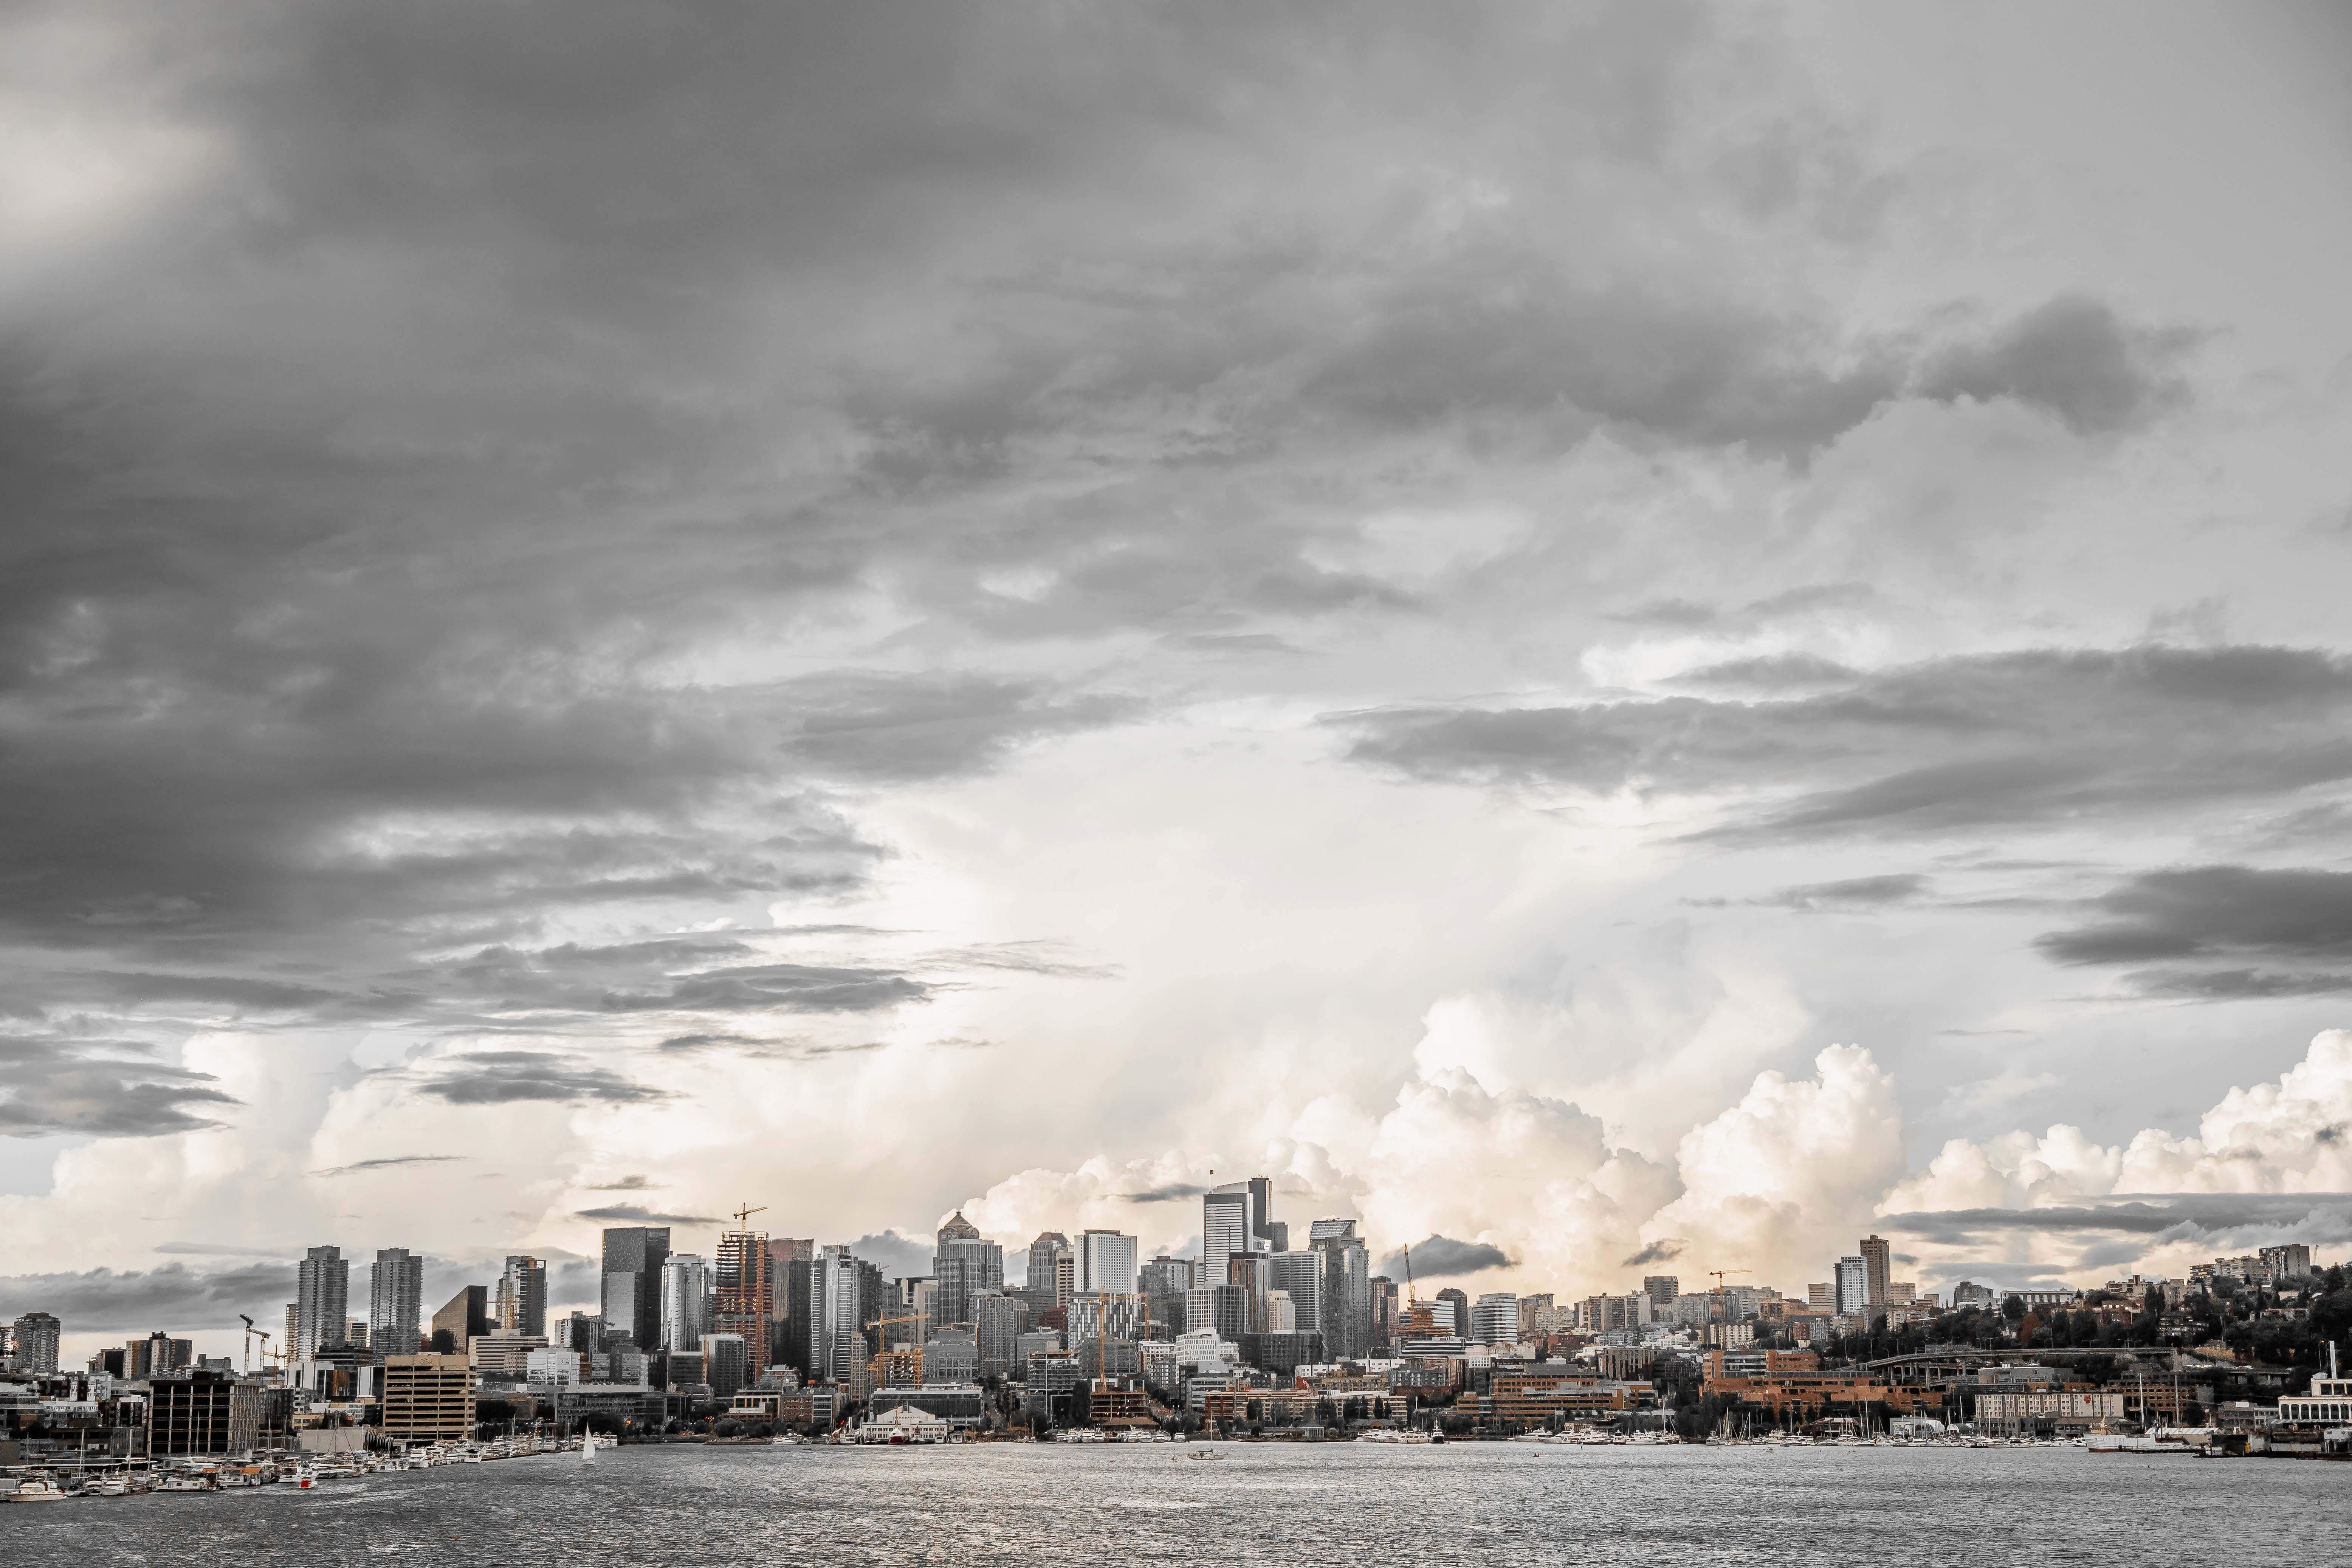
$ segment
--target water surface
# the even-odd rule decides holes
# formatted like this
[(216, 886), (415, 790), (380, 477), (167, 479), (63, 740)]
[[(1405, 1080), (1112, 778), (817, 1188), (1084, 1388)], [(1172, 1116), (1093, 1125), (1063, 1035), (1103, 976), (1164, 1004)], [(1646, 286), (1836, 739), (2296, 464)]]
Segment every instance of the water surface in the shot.
[(1937, 1450), (1219, 1444), (1221, 1462), (1186, 1460), (1184, 1447), (973, 1446), (925, 1449), (638, 1447), (604, 1451), (592, 1467), (557, 1455), (246, 1493), (163, 1495), (0, 1509), (0, 1563), (205, 1565), (473, 1564), (508, 1568), (601, 1562), (672, 1565), (991, 1563), (1321, 1568), (1342, 1562), (1455, 1564), (1905, 1564), (2262, 1563), (2352, 1563), (2352, 1464), (2093, 1456), (2077, 1449)]

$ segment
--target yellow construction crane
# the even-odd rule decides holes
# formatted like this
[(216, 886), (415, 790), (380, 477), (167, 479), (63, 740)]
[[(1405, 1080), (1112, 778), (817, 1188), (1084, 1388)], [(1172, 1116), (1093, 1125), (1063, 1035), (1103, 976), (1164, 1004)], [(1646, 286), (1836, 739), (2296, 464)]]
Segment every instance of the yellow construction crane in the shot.
[(1414, 1283), (1410, 1255), (1410, 1244), (1402, 1246), (1402, 1257), (1407, 1276), (1408, 1292), (1408, 1306), (1418, 1304), (1417, 1289)]
[(751, 1215), (765, 1211), (766, 1205), (747, 1205), (740, 1206), (732, 1215), (738, 1220), (738, 1233), (743, 1233), (747, 1229), (748, 1220)]

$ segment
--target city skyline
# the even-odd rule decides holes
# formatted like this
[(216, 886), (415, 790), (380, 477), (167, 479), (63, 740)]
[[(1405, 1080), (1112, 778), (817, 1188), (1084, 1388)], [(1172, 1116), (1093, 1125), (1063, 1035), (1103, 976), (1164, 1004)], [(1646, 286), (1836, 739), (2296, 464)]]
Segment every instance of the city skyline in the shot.
[(928, 1261), (950, 1215), (971, 1225), (945, 1301), (996, 1288), (1046, 1231), (1110, 1279), (1185, 1247), (1276, 1258), (1353, 1241), (1376, 1274), (1404, 1248), (1464, 1291), (1587, 1294), (1727, 1268), (1791, 1292), (1907, 1281), (2083, 1288), (2281, 1244), (2352, 1245), (2352, 964), (2351, 302), (2340, 284), (2352, 26), (2338, 8), (1251, 10), (856, 7), (653, 22), (625, 8), (177, 7), (16, 8), (0, 25), (27, 135), (0, 142), (0, 1320), (54, 1311), (71, 1347), (162, 1327), (233, 1350), (238, 1312), (309, 1344), (354, 1321), (401, 1327), (472, 1285), (526, 1316), (620, 1302), (639, 1336), (663, 1321), (667, 1255), (700, 1258), (734, 1321), (779, 1310), (714, 1241), (739, 1205), (831, 1259), (842, 1300)]

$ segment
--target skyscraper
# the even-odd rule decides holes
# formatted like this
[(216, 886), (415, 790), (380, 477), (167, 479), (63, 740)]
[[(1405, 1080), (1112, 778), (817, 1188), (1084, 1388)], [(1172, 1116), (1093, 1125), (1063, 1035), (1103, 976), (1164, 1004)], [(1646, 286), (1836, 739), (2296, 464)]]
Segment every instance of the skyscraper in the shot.
[(795, 1348), (805, 1342), (795, 1322), (795, 1313), (804, 1312), (807, 1279), (806, 1263), (814, 1257), (816, 1246), (814, 1238), (771, 1237), (768, 1247), (768, 1270), (771, 1296), (769, 1365), (780, 1363), (797, 1367), (803, 1354)]
[(824, 1246), (807, 1266), (811, 1276), (807, 1374), (813, 1379), (838, 1382), (853, 1382), (853, 1367), (862, 1367), (867, 1359), (861, 1310), (862, 1267), (845, 1245)]
[(1356, 1233), (1355, 1220), (1322, 1219), (1311, 1224), (1308, 1243), (1322, 1263), (1318, 1318), (1327, 1353), (1335, 1359), (1360, 1359), (1369, 1354), (1371, 1342), (1371, 1302), (1370, 1258), (1366, 1244)]
[(1202, 1196), (1202, 1282), (1208, 1286), (1224, 1285), (1229, 1278), (1228, 1259), (1234, 1254), (1250, 1252), (1256, 1234), (1255, 1202), (1249, 1182), (1237, 1182), (1218, 1186)]
[(705, 1315), (711, 1292), (709, 1269), (704, 1259), (694, 1254), (673, 1253), (664, 1262), (661, 1287), (661, 1319), (659, 1348), (669, 1351), (693, 1351), (699, 1348), (704, 1336), (716, 1331)]
[(296, 1342), (292, 1352), (298, 1360), (310, 1360), (320, 1350), (343, 1343), (347, 1321), (348, 1266), (336, 1246), (311, 1247), (298, 1268)]
[[(480, 1285), (463, 1286), (433, 1317), (430, 1327), (437, 1352), (465, 1354), (472, 1339), (488, 1333), (488, 1287)], [(439, 1343), (439, 1336), (446, 1331), (451, 1340), (445, 1352)]]
[(1094, 1293), (1133, 1294), (1138, 1284), (1136, 1237), (1109, 1229), (1089, 1228), (1083, 1232), (1077, 1246), (1076, 1290)]
[(1029, 1299), (1032, 1321), (1040, 1320), (1046, 1311), (1066, 1308), (1069, 1289), (1075, 1289), (1075, 1271), (1067, 1289), (1060, 1283), (1060, 1261), (1070, 1258), (1073, 1250), (1066, 1236), (1057, 1231), (1042, 1231), (1028, 1247), (1024, 1292)]
[(1871, 1306), (1885, 1305), (1889, 1300), (1888, 1288), (1891, 1277), (1890, 1243), (1874, 1234), (1860, 1241), (1858, 1250), (1865, 1264), (1865, 1304)]
[(1839, 1258), (1835, 1270), (1835, 1310), (1842, 1316), (1864, 1312), (1868, 1304), (1868, 1267), (1864, 1258), (1857, 1255)]
[(1302, 1332), (1322, 1332), (1321, 1310), (1323, 1255), (1311, 1248), (1299, 1252), (1275, 1252), (1265, 1258), (1270, 1289), (1282, 1290), (1288, 1298), (1296, 1330)]
[(942, 1325), (971, 1322), (970, 1293), (982, 1289), (1003, 1288), (1003, 1251), (999, 1245), (986, 1241), (959, 1210), (937, 1231), (937, 1249), (932, 1274), (940, 1282), (940, 1318)]
[(514, 1333), (535, 1338), (546, 1338), (546, 1267), (543, 1260), (526, 1255), (507, 1256), (495, 1294), (495, 1315), (498, 1325)]
[(16, 1320), (13, 1331), (12, 1363), (21, 1371), (35, 1373), (52, 1373), (57, 1371), (61, 1334), (61, 1321), (46, 1312), (30, 1311)]
[(1657, 1314), (1662, 1317), (1673, 1307), (1679, 1293), (1678, 1276), (1647, 1276), (1643, 1281), (1643, 1293), (1649, 1297)]
[(773, 1303), (767, 1234), (744, 1231), (721, 1233), (710, 1277), (715, 1297), (711, 1332), (741, 1336), (745, 1346), (748, 1378), (755, 1383), (763, 1374), (770, 1358)]
[(1249, 1178), (1245, 1184), (1252, 1200), (1252, 1235), (1265, 1244), (1264, 1250), (1279, 1252), (1286, 1250), (1287, 1226), (1280, 1226), (1281, 1241), (1276, 1241), (1277, 1228), (1273, 1217), (1273, 1186), (1270, 1178), (1261, 1175)]
[(670, 1231), (667, 1226), (608, 1228), (603, 1232), (601, 1306), (607, 1336), (626, 1335), (641, 1349), (654, 1345), (659, 1334), (659, 1280), (661, 1265), (669, 1254)]
[(371, 1268), (367, 1343), (382, 1353), (412, 1354), (418, 1352), (421, 1312), (422, 1260), (402, 1247), (380, 1248)]

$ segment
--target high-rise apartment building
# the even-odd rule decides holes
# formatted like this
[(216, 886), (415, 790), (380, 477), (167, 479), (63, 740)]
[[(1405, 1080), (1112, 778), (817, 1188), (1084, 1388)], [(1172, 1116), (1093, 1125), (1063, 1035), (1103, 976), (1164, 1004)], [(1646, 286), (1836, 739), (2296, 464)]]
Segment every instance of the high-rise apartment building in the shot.
[(997, 1244), (987, 1241), (959, 1210), (937, 1231), (933, 1277), (940, 1282), (940, 1313), (942, 1325), (971, 1322), (970, 1295), (982, 1289), (1002, 1289), (1003, 1286), (1003, 1248)]
[(1842, 1315), (1860, 1314), (1865, 1311), (1868, 1305), (1868, 1274), (1866, 1260), (1858, 1255), (1839, 1258), (1835, 1269), (1835, 1310)]
[(1312, 1248), (1300, 1252), (1274, 1252), (1265, 1257), (1268, 1290), (1279, 1290), (1287, 1297), (1297, 1332), (1322, 1332), (1321, 1303), (1324, 1255)]
[(1138, 1280), (1137, 1238), (1110, 1229), (1089, 1228), (1083, 1232), (1076, 1247), (1077, 1268), (1076, 1288), (1078, 1292), (1130, 1295), (1136, 1291)]
[(1835, 1284), (1829, 1282), (1813, 1282), (1807, 1285), (1806, 1291), (1807, 1305), (1810, 1310), (1822, 1312), (1834, 1312), (1837, 1309)]
[(709, 1266), (698, 1254), (674, 1253), (665, 1259), (661, 1283), (661, 1321), (658, 1347), (666, 1351), (698, 1351), (705, 1335), (715, 1331), (734, 1332), (731, 1329), (714, 1329), (708, 1314), (712, 1296)]
[(757, 1382), (768, 1365), (774, 1303), (769, 1260), (769, 1237), (763, 1233), (734, 1231), (720, 1235), (710, 1277), (715, 1297), (712, 1332), (740, 1335), (747, 1350), (750, 1380)]
[(12, 1332), (12, 1363), (22, 1372), (36, 1373), (54, 1373), (58, 1369), (61, 1331), (60, 1320), (46, 1312), (30, 1310), (16, 1319)]
[(543, 1339), (547, 1337), (546, 1267), (543, 1260), (526, 1255), (507, 1256), (495, 1292), (493, 1310), (497, 1324), (511, 1334)]
[(1397, 1332), (1399, 1308), (1398, 1286), (1393, 1279), (1384, 1275), (1375, 1275), (1370, 1281), (1372, 1302), (1371, 1347), (1370, 1353), (1376, 1356), (1386, 1356), (1391, 1353)]
[(641, 1349), (656, 1344), (659, 1331), (659, 1282), (661, 1267), (671, 1250), (669, 1227), (614, 1227), (603, 1231), (601, 1309), (607, 1336), (626, 1335)]
[(1891, 1249), (1887, 1241), (1874, 1234), (1861, 1240), (1858, 1250), (1865, 1264), (1865, 1304), (1872, 1306), (1885, 1305), (1889, 1301), (1888, 1289), (1891, 1279)]
[(863, 1367), (868, 1359), (863, 1328), (866, 1319), (861, 1313), (861, 1263), (845, 1245), (823, 1246), (808, 1265), (811, 1279), (807, 1374), (814, 1380), (850, 1382), (853, 1367)]
[(297, 1322), (294, 1352), (298, 1359), (311, 1359), (320, 1350), (343, 1343), (347, 1321), (348, 1265), (335, 1246), (311, 1247), (298, 1268)]
[(423, 1260), (402, 1247), (380, 1248), (371, 1268), (367, 1343), (373, 1349), (387, 1353), (414, 1353), (419, 1348)]
[(1642, 1289), (1653, 1304), (1654, 1315), (1660, 1319), (1667, 1316), (1680, 1292), (1678, 1276), (1646, 1276)]
[(704, 1366), (704, 1377), (717, 1398), (731, 1400), (735, 1393), (749, 1384), (747, 1349), (740, 1336), (732, 1334), (708, 1334), (701, 1339), (700, 1345)]

